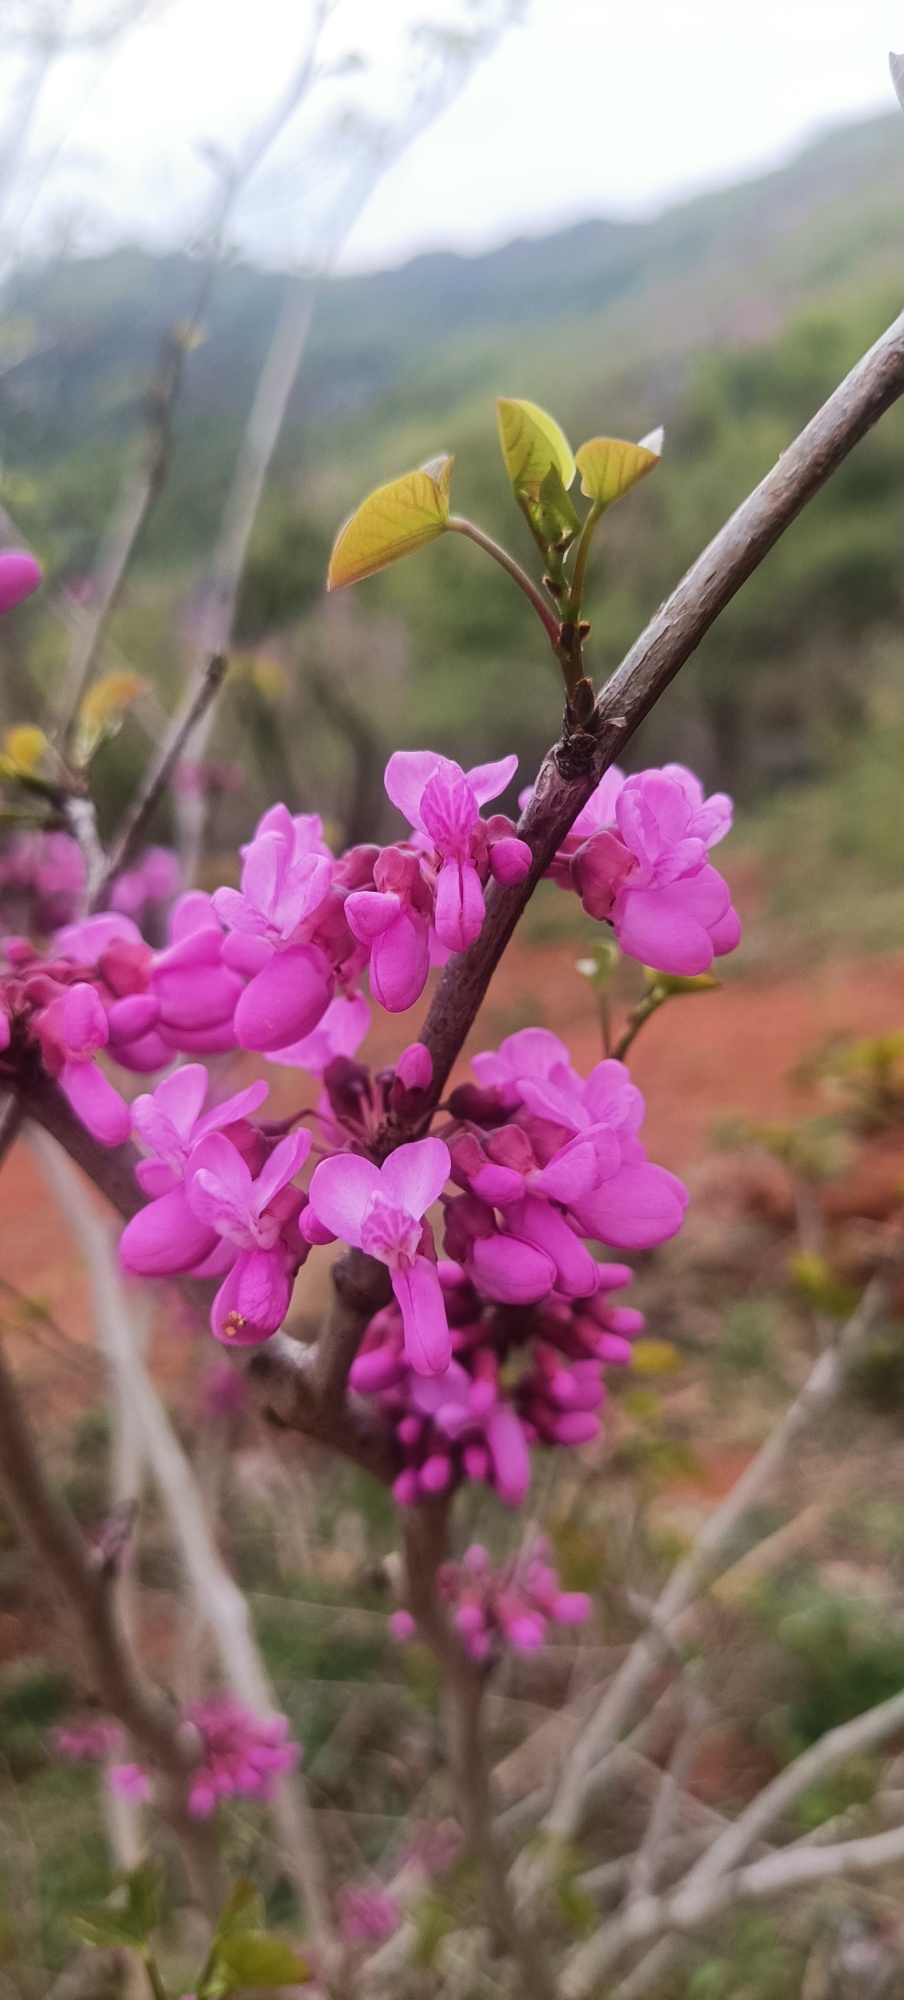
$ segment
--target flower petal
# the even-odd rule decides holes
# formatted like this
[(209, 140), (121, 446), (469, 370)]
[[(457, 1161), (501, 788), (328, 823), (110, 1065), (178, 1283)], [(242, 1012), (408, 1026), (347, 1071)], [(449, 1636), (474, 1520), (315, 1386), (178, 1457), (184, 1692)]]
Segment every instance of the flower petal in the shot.
[(421, 1218), (438, 1198), (449, 1176), (451, 1163), (448, 1147), (437, 1137), (428, 1138), (401, 1146), (388, 1156), (381, 1170), (383, 1190), (410, 1215)]
[(447, 1322), (445, 1304), (436, 1267), (428, 1259), (418, 1256), (409, 1271), (396, 1270), (392, 1275), (393, 1289), (402, 1313), (406, 1357), (418, 1375), (437, 1375), (446, 1372), (451, 1359), (451, 1339)]
[(341, 1154), (322, 1161), (315, 1170), (310, 1187), (310, 1205), (319, 1221), (345, 1242), (353, 1246), (359, 1246), (361, 1220), (368, 1203), (383, 1187), (380, 1172), (372, 1162), (353, 1154)]

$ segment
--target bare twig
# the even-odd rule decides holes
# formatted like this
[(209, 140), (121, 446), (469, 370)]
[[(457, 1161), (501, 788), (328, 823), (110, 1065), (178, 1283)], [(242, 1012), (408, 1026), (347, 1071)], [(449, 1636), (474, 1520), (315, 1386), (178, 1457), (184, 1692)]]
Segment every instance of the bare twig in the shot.
[(224, 655), (215, 654), (208, 660), (198, 683), (187, 697), (180, 712), (174, 717), (169, 731), (145, 777), (121, 826), (114, 845), (96, 881), (88, 906), (91, 911), (102, 905), (111, 882), (131, 861), (145, 836), (157, 805), (179, 764), (187, 741), (216, 698), (228, 671), (228, 662)]
[(738, 1904), (768, 1900), (832, 1878), (864, 1878), (904, 1861), (904, 1825), (879, 1834), (840, 1842), (826, 1847), (811, 1843), (776, 1852), (711, 1883), (692, 1889), (685, 1883), (669, 1894), (642, 1898), (575, 1953), (561, 1983), (564, 2000), (582, 2000), (593, 1991), (606, 1971), (629, 1949), (670, 1932), (693, 1933)]
[(481, 1707), (486, 1672), (469, 1660), (437, 1594), (436, 1573), (447, 1552), (448, 1499), (437, 1499), (404, 1511), (405, 1562), (410, 1608), (438, 1663), (445, 1723), (465, 1836), (479, 1866), (489, 1924), (499, 1934), (518, 1966), (525, 1993), (539, 2000), (553, 2000), (555, 1989), (545, 1950), (532, 1923), (517, 1913), (506, 1876), (505, 1858), (494, 1829), (482, 1729)]
[(649, 1628), (636, 1642), (606, 1692), (596, 1713), (568, 1757), (553, 1806), (543, 1822), (546, 1832), (569, 1839), (580, 1815), (582, 1794), (587, 1772), (614, 1742), (653, 1671), (667, 1649), (670, 1629), (718, 1572), (719, 1564), (739, 1525), (787, 1461), (790, 1450), (807, 1428), (830, 1406), (841, 1390), (849, 1357), (860, 1348), (887, 1307), (893, 1292), (892, 1272), (882, 1272), (871, 1281), (835, 1348), (821, 1354), (802, 1389), (731, 1491), (708, 1518), (687, 1555), (681, 1561), (658, 1597)]
[[(96, 1212), (65, 1153), (46, 1133), (32, 1126), (31, 1143), (55, 1199), (82, 1251), (92, 1285), (99, 1337), (109, 1365), (122, 1422), (136, 1432), (141, 1451), (146, 1455), (182, 1555), (185, 1570), (202, 1612), (215, 1636), (226, 1676), (238, 1697), (258, 1713), (274, 1714), (276, 1705), (254, 1636), (246, 1599), (226, 1568), (211, 1537), (194, 1473), (143, 1365), (138, 1330), (119, 1273), (107, 1223)], [(310, 1822), (310, 1810), (301, 1774), (286, 1775), (277, 1784), (274, 1813), (281, 1840), (283, 1862), (306, 1904), (313, 1937), (326, 1967), (336, 1964), (340, 1944), (333, 1927), (320, 1850)]]

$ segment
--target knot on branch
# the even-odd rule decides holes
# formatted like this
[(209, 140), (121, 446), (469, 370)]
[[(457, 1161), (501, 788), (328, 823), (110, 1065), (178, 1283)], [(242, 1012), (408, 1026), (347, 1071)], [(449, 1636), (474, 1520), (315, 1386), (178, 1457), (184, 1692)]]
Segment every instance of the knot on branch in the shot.
[(338, 1298), (344, 1307), (357, 1315), (369, 1318), (389, 1302), (391, 1295), (391, 1282), (388, 1267), (358, 1249), (349, 1249), (335, 1265), (333, 1271), (333, 1285)]

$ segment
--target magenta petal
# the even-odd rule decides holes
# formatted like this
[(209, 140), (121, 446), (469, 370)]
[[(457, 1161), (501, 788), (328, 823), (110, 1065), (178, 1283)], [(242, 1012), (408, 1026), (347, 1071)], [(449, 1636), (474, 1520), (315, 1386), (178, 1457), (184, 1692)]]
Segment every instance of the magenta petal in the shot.
[(437, 1375), (445, 1372), (451, 1360), (451, 1339), (447, 1323), (445, 1305), (436, 1266), (419, 1255), (409, 1271), (396, 1270), (392, 1274), (393, 1289), (402, 1313), (406, 1356), (415, 1372), (421, 1375)]
[(572, 1231), (560, 1213), (541, 1197), (528, 1197), (519, 1208), (511, 1210), (506, 1221), (511, 1232), (544, 1252), (553, 1260), (556, 1268), (558, 1289), (571, 1297), (587, 1297), (592, 1293), (596, 1280), (596, 1265), (589, 1252)]
[(239, 1044), (232, 1016), (222, 1021), (194, 1029), (186, 1027), (173, 1027), (161, 1020), (156, 1034), (168, 1049), (165, 1061), (171, 1060), (171, 1050), (194, 1055), (203, 1055), (233, 1051)]
[(401, 1012), (414, 1005), (423, 990), (429, 969), (429, 925), (415, 917), (404, 906), (400, 914), (382, 934), (374, 939), (370, 963), (370, 985), (375, 998), (388, 1012)]
[(242, 994), (235, 1011), (235, 1027), (240, 1045), (248, 1050), (261, 1051), (275, 1050), (309, 1034), (323, 1015), (332, 997), (334, 978), (327, 956), (316, 947), (301, 945), (276, 954), (254, 978)]
[(530, 1460), (522, 1426), (516, 1412), (508, 1404), (500, 1404), (491, 1414), (486, 1425), (486, 1436), (491, 1460), (494, 1483), (501, 1499), (508, 1504), (517, 1505), (523, 1500), (530, 1481)]
[(211, 1326), (216, 1337), (229, 1346), (255, 1345), (268, 1338), (281, 1326), (288, 1310), (292, 1286), (289, 1261), (285, 1251), (278, 1247), (272, 1251), (250, 1250), (240, 1254), (216, 1296), (211, 1313)]
[(31, 555), (19, 550), (7, 549), (0, 552), (0, 613), (13, 608), (37, 590), (42, 582), (42, 573), (39, 565)]
[(478, 1288), (490, 1298), (501, 1303), (526, 1304), (545, 1298), (556, 1282), (556, 1266), (544, 1251), (507, 1236), (496, 1235), (489, 1238), (478, 1239), (473, 1243), (470, 1260), (470, 1271)]
[(524, 880), (529, 871), (532, 861), (532, 851), (526, 842), (511, 835), (493, 843), (490, 853), (490, 868), (495, 879), (503, 886), (514, 885)]
[(440, 942), (451, 951), (463, 951), (479, 935), (484, 915), (483, 891), (474, 864), (451, 859), (444, 862), (436, 884), (435, 929)]
[(232, 1019), (237, 1003), (244, 991), (240, 975), (217, 963), (212, 965), (191, 965), (153, 972), (152, 989), (159, 1002), (163, 1025), (173, 1030), (183, 1028), (193, 1030)]
[(585, 1201), (575, 1205), (574, 1214), (583, 1232), (617, 1248), (632, 1249), (650, 1248), (673, 1237), (681, 1227), (687, 1195), (681, 1183), (666, 1170), (650, 1163), (625, 1166)]
[(381, 1174), (384, 1191), (411, 1215), (420, 1219), (439, 1197), (449, 1176), (451, 1162), (448, 1148), (441, 1139), (429, 1137), (399, 1147), (386, 1158)]
[(731, 905), (722, 918), (710, 927), (710, 940), (715, 956), (720, 956), (732, 951), (737, 947), (741, 936), (741, 923), (736, 911)]
[(172, 1049), (164, 1043), (158, 1032), (152, 1032), (132, 1042), (118, 1045), (114, 1053), (118, 1065), (137, 1074), (148, 1075), (165, 1067), (172, 1060)]
[(373, 1163), (357, 1155), (343, 1154), (322, 1161), (315, 1170), (310, 1186), (310, 1206), (317, 1219), (338, 1238), (354, 1246), (360, 1246), (360, 1231), (363, 1214), (372, 1196), (380, 1192), (382, 1185), (380, 1171)]
[(120, 1257), (125, 1269), (142, 1276), (169, 1276), (188, 1270), (198, 1265), (216, 1249), (218, 1241), (217, 1233), (193, 1214), (183, 1187), (179, 1187), (153, 1201), (127, 1224), (120, 1241)]
[(59, 1080), (64, 1093), (83, 1124), (102, 1145), (111, 1146), (122, 1145), (129, 1136), (131, 1128), (130, 1110), (103, 1072), (90, 1062), (66, 1062)]
[(113, 1050), (119, 1044), (132, 1042), (142, 1038), (154, 1028), (159, 1015), (159, 1004), (152, 994), (134, 994), (116, 1001), (109, 1009), (108, 1018), (109, 1040)]

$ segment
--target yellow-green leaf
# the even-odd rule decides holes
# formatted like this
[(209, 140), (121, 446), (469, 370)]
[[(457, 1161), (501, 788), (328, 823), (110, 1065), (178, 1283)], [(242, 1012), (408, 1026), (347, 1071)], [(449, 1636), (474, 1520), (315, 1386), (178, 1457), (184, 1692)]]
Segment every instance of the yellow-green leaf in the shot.
[(576, 462), (581, 475), (581, 491), (601, 508), (608, 507), (630, 490), (658, 464), (662, 452), (663, 434), (661, 429), (637, 444), (618, 439), (598, 438), (590, 440), (581, 446), (576, 453)]
[(649, 1376), (677, 1373), (681, 1366), (681, 1357), (675, 1346), (670, 1341), (648, 1338), (634, 1341), (632, 1345), (632, 1367), (636, 1373)]
[(80, 766), (86, 764), (102, 742), (119, 731), (126, 711), (139, 696), (147, 691), (148, 683), (136, 674), (116, 672), (99, 678), (87, 691), (79, 709), (74, 749), (74, 761)]
[(500, 441), (506, 468), (516, 494), (538, 497), (547, 473), (554, 467), (566, 491), (575, 477), (575, 460), (569, 444), (560, 427), (550, 415), (529, 401), (499, 398), (497, 404)]
[(376, 490), (366, 499), (341, 530), (333, 550), (328, 571), (327, 587), (331, 590), (362, 580), (430, 543), (445, 531), (449, 516), (449, 489), (453, 459), (445, 456)]
[(43, 731), (35, 725), (13, 725), (4, 733), (0, 755), (0, 774), (10, 777), (35, 777), (39, 775), (49, 748), (48, 741)]

